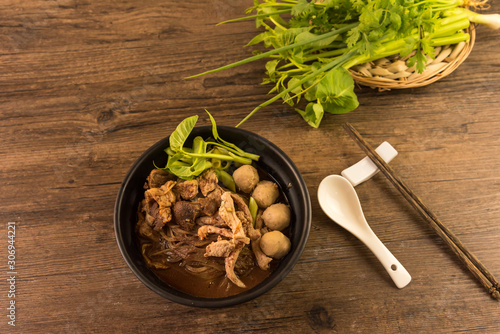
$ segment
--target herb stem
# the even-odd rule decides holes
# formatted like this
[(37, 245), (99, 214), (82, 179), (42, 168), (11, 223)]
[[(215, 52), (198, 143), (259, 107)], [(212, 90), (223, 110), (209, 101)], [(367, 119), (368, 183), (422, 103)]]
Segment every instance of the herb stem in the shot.
[(328, 38), (340, 34), (344, 33), (355, 27), (359, 25), (359, 23), (353, 23), (342, 28), (334, 30), (328, 33), (322, 34), (315, 38), (306, 40), (302, 42), (295, 43), (276, 49), (257, 55), (211, 70), (202, 73), (187, 77), (187, 79), (193, 78), (220, 71), (232, 68), (238, 66), (267, 57), (271, 55), (275, 54), (292, 49), (296, 48)]
[[(358, 50), (353, 50), (349, 52), (329, 63), (325, 65), (313, 72), (303, 78), (290, 87), (289, 87), (265, 102), (261, 104), (255, 108), (241, 121), (235, 126), (238, 127), (252, 116), (259, 110), (264, 107), (270, 104), (289, 93), (291, 91), (314, 78), (320, 74), (335, 67), (340, 66), (354, 55)], [(320, 81), (316, 81), (313, 85), (318, 83)]]
[(276, 26), (284, 30), (288, 29), (287, 28), (283, 26), (278, 22), (277, 21), (276, 19), (271, 16), (269, 16), (269, 20), (275, 24), (275, 26)]
[(337, 56), (344, 54), (344, 53), (349, 50), (346, 48), (340, 48), (342, 49), (338, 49), (330, 51), (320, 53), (309, 56), (304, 58), (304, 62), (309, 62), (315, 60), (319, 58), (325, 58)]
[[(401, 53), (404, 49), (405, 41), (403, 38), (398, 40), (387, 43), (375, 51), (375, 55), (373, 56), (360, 55), (352, 59), (345, 63), (343, 67), (347, 69), (357, 65), (373, 61), (382, 58)], [(431, 43), (432, 47), (448, 45), (457, 44), (463, 41), (467, 41), (470, 39), (470, 35), (468, 33), (458, 32), (453, 35), (444, 37), (440, 37), (431, 39)]]
[(251, 163), (251, 159), (241, 157), (233, 154), (233, 156), (220, 154), (208, 153), (192, 153), (184, 152), (186, 155), (197, 158), (216, 159), (227, 161), (236, 161), (241, 162), (245, 164), (249, 164)]
[[(228, 151), (230, 151), (235, 154), (241, 156), (239, 152), (226, 145), (217, 142), (213, 142), (209, 141), (211, 142), (207, 142), (207, 144), (224, 148), (225, 149)], [(259, 158), (259, 156), (258, 155), (246, 152), (245, 151), (244, 157), (247, 158), (254, 160), (258, 160)]]
[(224, 24), (238, 22), (256, 18), (267, 17), (272, 15), (276, 15), (290, 13), (292, 9), (285, 9), (281, 10), (277, 10), (271, 13), (264, 13), (247, 16), (228, 20), (216, 24), (216, 26)]

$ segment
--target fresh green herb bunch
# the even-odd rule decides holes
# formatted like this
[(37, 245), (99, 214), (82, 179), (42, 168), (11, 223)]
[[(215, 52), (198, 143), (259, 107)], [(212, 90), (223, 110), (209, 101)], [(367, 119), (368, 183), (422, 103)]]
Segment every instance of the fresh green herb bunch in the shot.
[(223, 139), (219, 136), (215, 120), (207, 110), (212, 124), (212, 138), (205, 139), (200, 136), (195, 137), (191, 148), (185, 146), (186, 141), (197, 123), (198, 117), (197, 115), (189, 117), (183, 120), (170, 135), (169, 142), (170, 146), (164, 150), (168, 155), (168, 160), (166, 165), (163, 169), (180, 178), (186, 180), (190, 180), (199, 176), (206, 170), (213, 169), (216, 173), (219, 179), (230, 189), (234, 191), (234, 182), (231, 177), (226, 171), (233, 161), (240, 164), (250, 164), (254, 161), (258, 161), (259, 157), (258, 155), (246, 152), (234, 144)]
[(280, 99), (293, 107), (306, 99), (305, 109), (295, 109), (310, 126), (319, 127), (325, 111), (336, 115), (354, 110), (359, 104), (354, 91), (354, 81), (347, 70), (353, 66), (393, 55), (409, 56), (408, 65), (420, 73), (424, 72), (428, 58), (434, 58), (434, 47), (454, 44), (464, 41), (468, 42), (470, 37), (464, 30), (473, 22), (486, 24), (497, 29), (500, 22), (499, 15), (480, 15), (462, 7), (464, 6), (485, 7), (487, 0), (473, 3), (459, 0), (266, 0), (254, 0), (254, 6), (247, 10), (248, 16), (222, 23), (239, 21), (245, 19), (255, 19), (257, 28), (265, 28), (251, 40), (248, 45), (262, 44), (271, 50), (228, 65), (193, 76), (194, 77), (230, 68), (263, 58), (269, 58), (266, 64), (266, 76), (262, 83), (274, 85), (270, 92), (276, 95), (258, 106), (237, 125), (241, 124), (260, 109)]

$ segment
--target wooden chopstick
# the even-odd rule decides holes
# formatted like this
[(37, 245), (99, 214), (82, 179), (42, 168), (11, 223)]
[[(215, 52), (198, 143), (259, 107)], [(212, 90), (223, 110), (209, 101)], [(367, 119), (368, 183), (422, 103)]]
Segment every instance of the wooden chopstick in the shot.
[(439, 219), (403, 181), (394, 171), (376, 152), (362, 137), (356, 129), (350, 123), (345, 123), (344, 127), (347, 132), (377, 166), (379, 169), (400, 192), (411, 205), (420, 213), (433, 229), (443, 240), (459, 258), (469, 270), (491, 295), (495, 299), (500, 300), (500, 283), (490, 272), (463, 244)]

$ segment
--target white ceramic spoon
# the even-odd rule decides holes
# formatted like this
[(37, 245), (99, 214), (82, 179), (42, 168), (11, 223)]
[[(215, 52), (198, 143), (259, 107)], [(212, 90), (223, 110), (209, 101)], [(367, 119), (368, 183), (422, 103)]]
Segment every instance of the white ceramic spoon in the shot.
[(354, 235), (368, 247), (380, 261), (398, 288), (402, 288), (411, 282), (411, 276), (399, 262), (377, 237), (368, 224), (365, 218), (357, 195), (354, 188), (350, 182), (342, 176), (336, 175), (331, 175), (322, 180), (318, 188), (318, 200), (322, 209), (331, 219)]

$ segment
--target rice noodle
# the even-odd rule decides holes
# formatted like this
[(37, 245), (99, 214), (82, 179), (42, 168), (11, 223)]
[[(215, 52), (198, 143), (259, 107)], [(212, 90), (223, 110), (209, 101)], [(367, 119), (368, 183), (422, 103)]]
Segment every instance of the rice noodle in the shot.
[[(218, 290), (234, 293), (235, 284), (234, 280), (235, 276), (239, 280), (250, 274), (256, 268), (260, 270), (256, 263), (255, 256), (249, 245), (251, 238), (256, 239), (261, 236), (259, 229), (255, 230), (252, 224), (252, 217), (247, 203), (248, 199), (246, 195), (239, 195), (217, 186), (212, 191), (191, 200), (184, 200), (175, 194), (176, 200), (171, 201), (172, 219), (165, 222), (159, 230), (154, 230), (151, 221), (145, 219), (145, 213), (150, 213), (153, 220), (159, 213), (154, 212), (155, 207), (143, 201), (139, 204), (137, 229), (142, 247), (142, 253), (148, 267), (155, 269), (169, 269), (168, 274), (175, 278), (175, 284), (186, 284), (190, 276), (198, 285), (211, 284)], [(230, 255), (222, 256), (216, 255), (206, 256), (207, 247), (212, 244), (220, 240), (241, 242), (238, 255), (233, 254), (230, 265), (232, 281), (228, 277), (228, 271), (226, 261)], [(200, 239), (199, 229), (206, 229), (207, 226), (230, 230), (232, 235), (228, 236), (214, 230), (206, 233)], [(227, 213), (233, 224), (229, 224), (227, 219), (221, 216), (221, 207), (223, 213)], [(197, 218), (208, 218), (207, 223)], [(236, 230), (238, 238), (233, 238)], [(221, 206), (224, 199), (226, 205)], [(228, 254), (223, 252), (214, 254)], [(244, 281), (254, 282), (248, 279)], [(190, 212), (195, 213), (189, 216)]]

